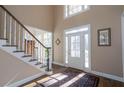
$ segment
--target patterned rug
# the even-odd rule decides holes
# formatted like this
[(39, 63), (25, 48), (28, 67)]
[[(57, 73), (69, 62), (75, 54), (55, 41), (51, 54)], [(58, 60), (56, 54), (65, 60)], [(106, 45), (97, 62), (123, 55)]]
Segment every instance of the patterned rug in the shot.
[[(79, 70), (78, 70), (71, 68), (67, 68), (67, 69), (62, 72), (61, 71), (62, 75), (61, 76), (55, 77), (49, 76), (51, 79), (47, 81), (40, 84), (39, 82), (37, 86), (39, 86), (39, 85), (43, 87), (43, 86), (46, 87), (97, 87), (99, 82), (99, 78), (91, 74), (85, 73)], [(58, 77), (64, 77), (64, 76), (66, 77), (61, 79)]]
[(69, 86), (72, 87), (97, 87), (99, 82), (99, 78), (90, 74), (87, 74), (85, 75), (79, 80), (71, 85)]

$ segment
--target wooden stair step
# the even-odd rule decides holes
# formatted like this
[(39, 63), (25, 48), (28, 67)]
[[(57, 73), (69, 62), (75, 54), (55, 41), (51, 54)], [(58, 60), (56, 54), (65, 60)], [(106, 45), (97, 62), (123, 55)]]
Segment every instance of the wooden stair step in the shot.
[(23, 55), (25, 56), (21, 56), (24, 57), (32, 57), (32, 55)]
[(16, 45), (1, 45), (4, 47), (19, 47)]
[(0, 38), (2, 40), (9, 40), (6, 38)]
[(29, 61), (29, 62), (38, 61), (38, 59), (32, 59), (30, 60)]
[(46, 66), (48, 65), (44, 64), (39, 68), (48, 67)]
[(13, 53), (24, 52), (26, 51), (20, 50), (15, 50), (17, 51), (13, 51)]
[(40, 62), (38, 62), (34, 65), (39, 65), (43, 63)]

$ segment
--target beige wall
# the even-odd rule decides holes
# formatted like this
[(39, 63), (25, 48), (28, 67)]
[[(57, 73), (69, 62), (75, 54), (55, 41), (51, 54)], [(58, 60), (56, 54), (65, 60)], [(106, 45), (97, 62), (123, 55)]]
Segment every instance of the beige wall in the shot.
[(0, 49), (0, 86), (3, 86), (9, 81), (17, 75), (17, 77), (10, 83), (13, 83), (20, 80), (24, 79), (37, 74), (42, 72), (38, 70), (28, 64), (25, 63), (11, 55)]
[[(89, 11), (82, 13), (76, 16), (70, 17), (72, 18), (66, 19), (64, 21), (63, 14), (63, 6), (56, 6), (55, 12), (56, 12), (55, 16), (56, 20), (55, 19), (54, 37), (54, 42), (58, 37), (61, 41), (62, 42), (58, 46), (54, 43), (54, 61), (57, 62), (63, 63), (64, 62), (63, 53), (63, 30), (67, 28), (83, 25), (90, 24), (91, 26), (91, 64), (91, 69), (95, 71), (102, 72), (114, 75), (121, 76), (122, 76), (123, 71), (122, 70), (122, 59), (121, 55), (122, 51), (121, 46), (121, 18), (122, 10), (123, 10), (122, 6), (91, 6)], [(97, 29), (108, 28), (106, 27), (111, 27), (111, 34), (112, 42), (111, 40), (112, 46), (108, 47), (98, 47), (97, 44)]]
[(25, 5), (27, 6), (22, 5), (18, 5), (14, 6), (15, 5), (8, 5), (4, 6), (13, 14), (14, 14), (14, 16), (18, 19), (25, 25), (27, 25), (41, 29), (49, 31), (53, 31), (54, 19), (54, 10), (52, 6), (44, 5), (41, 6), (40, 4), (40, 6), (32, 5), (33, 6), (29, 5)]

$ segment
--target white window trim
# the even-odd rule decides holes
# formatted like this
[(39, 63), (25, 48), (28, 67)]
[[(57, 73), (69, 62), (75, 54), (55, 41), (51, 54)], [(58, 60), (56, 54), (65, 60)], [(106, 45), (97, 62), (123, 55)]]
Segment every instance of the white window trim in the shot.
[(91, 72), (91, 28), (90, 24), (86, 24), (88, 25), (79, 26), (65, 29), (63, 35), (64, 46), (63, 51), (64, 51), (63, 55), (64, 61), (64, 65), (68, 67), (68, 64), (66, 64), (66, 44), (65, 46), (66, 40), (65, 42), (66, 38), (65, 40), (66, 34), (65, 33), (70, 30), (74, 30), (82, 27), (83, 28), (84, 27), (88, 27), (89, 28), (88, 32), (89, 38), (88, 37), (89, 41), (89, 48), (88, 46), (89, 52), (89, 56), (88, 54), (89, 62), (89, 68), (88, 69), (86, 68), (82, 69), (87, 72)]
[(65, 5), (64, 8), (64, 12), (63, 10), (64, 14), (63, 12), (64, 16), (63, 14), (65, 20), (66, 19), (67, 19), (80, 14), (89, 10), (90, 10), (90, 5), (88, 5), (88, 8), (79, 12), (73, 14), (66, 17), (65, 11), (66, 13)]

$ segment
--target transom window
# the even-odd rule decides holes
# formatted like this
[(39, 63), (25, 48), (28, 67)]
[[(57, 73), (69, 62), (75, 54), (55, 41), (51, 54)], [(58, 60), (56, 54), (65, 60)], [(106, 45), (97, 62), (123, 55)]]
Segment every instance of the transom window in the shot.
[(89, 7), (88, 5), (66, 5), (65, 8), (65, 18), (72, 16), (86, 10), (90, 8)]

